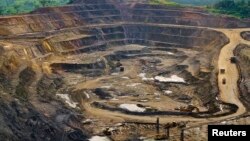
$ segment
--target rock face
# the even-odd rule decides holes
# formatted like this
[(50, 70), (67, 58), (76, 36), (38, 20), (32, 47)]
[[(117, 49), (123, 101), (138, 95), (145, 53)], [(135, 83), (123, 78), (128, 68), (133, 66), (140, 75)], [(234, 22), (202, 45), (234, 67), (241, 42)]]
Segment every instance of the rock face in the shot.
[(241, 34), (244, 39), (250, 41), (250, 32), (249, 31), (247, 32), (248, 31), (244, 32)]
[(250, 47), (246, 45), (242, 44), (238, 46), (235, 52), (235, 54), (238, 58), (238, 65), (239, 69), (241, 72), (241, 81), (239, 81), (239, 85), (241, 89), (242, 94), (241, 99), (244, 103), (249, 109), (250, 93), (250, 72), (249, 74), (250, 66), (249, 68), (250, 62), (250, 56), (249, 51), (250, 53)]
[[(61, 94), (66, 94), (70, 90), (64, 81), (64, 77), (60, 75), (60, 71), (71, 72), (80, 72), (88, 75), (85, 76), (101, 76), (109, 67), (116, 66), (109, 60), (114, 60), (134, 58), (143, 54), (147, 56), (150, 49), (123, 51), (118, 50), (117, 48), (133, 44), (144, 46), (152, 47), (151, 50), (166, 51), (172, 58), (178, 58), (175, 54), (168, 51), (179, 52), (175, 49), (186, 50), (193, 50), (201, 53), (193, 58), (200, 60), (200, 62), (191, 62), (194, 64), (202, 64), (208, 72), (199, 73), (199, 77), (210, 76), (194, 83), (190, 73), (184, 72), (191, 76), (187, 81), (191, 84), (197, 85), (204, 84), (205, 88), (197, 88), (198, 93), (202, 93), (197, 97), (201, 98), (203, 103), (208, 103), (215, 95), (218, 91), (217, 88), (212, 88), (210, 81), (213, 85), (217, 83), (215, 76), (206, 74), (214, 71), (216, 65), (211, 60), (216, 59), (221, 47), (229, 41), (224, 34), (210, 29), (209, 27), (231, 28), (250, 27), (250, 21), (242, 21), (237, 19), (226, 17), (220, 17), (212, 15), (200, 8), (186, 8), (168, 7), (157, 5), (151, 5), (146, 2), (149, 0), (73, 0), (72, 4), (61, 7), (51, 7), (39, 9), (30, 14), (13, 16), (0, 17), (0, 139), (6, 139), (6, 141), (18, 141), (22, 140), (29, 141), (57, 141), (61, 140), (68, 141), (84, 141), (91, 137), (89, 133), (82, 126), (81, 122), (85, 117), (77, 111), (77, 108), (73, 109), (65, 104), (63, 100), (56, 97), (56, 93)], [(60, 63), (60, 59), (65, 58), (70, 60), (70, 56), (82, 54), (83, 53), (87, 56), (83, 59), (88, 63), (78, 65), (77, 61), (68, 63), (64, 60)], [(106, 54), (100, 59), (95, 57), (91, 58), (91, 53), (108, 51), (111, 47), (117, 49), (110, 54)], [(93, 92), (102, 99), (107, 99), (106, 91), (98, 89)], [(181, 65), (169, 68), (173, 70), (184, 70)], [(165, 86), (171, 86), (167, 84), (162, 86), (162, 90), (166, 90)], [(58, 62), (45, 62), (54, 59)], [(212, 96), (205, 95), (208, 91)], [(187, 58), (187, 55), (179, 57)], [(171, 91), (165, 92), (170, 95)], [(75, 102), (71, 102), (77, 107)], [(173, 87), (180, 88), (174, 85)]]

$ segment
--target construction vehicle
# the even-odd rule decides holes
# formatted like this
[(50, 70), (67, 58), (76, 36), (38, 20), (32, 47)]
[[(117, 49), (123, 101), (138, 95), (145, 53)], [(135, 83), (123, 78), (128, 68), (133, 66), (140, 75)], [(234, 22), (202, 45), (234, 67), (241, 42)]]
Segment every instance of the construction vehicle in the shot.
[(119, 61), (121, 60), (117, 60), (116, 67), (119, 67), (123, 66), (121, 62)]
[(222, 80), (222, 84), (225, 85), (226, 83), (226, 79), (224, 77)]
[(233, 64), (237, 63), (237, 58), (235, 57), (231, 57), (230, 59), (231, 63), (235, 63)]
[(189, 106), (180, 106), (179, 108), (175, 108), (175, 110), (179, 110), (181, 112), (193, 112), (195, 109), (197, 113), (198, 111), (199, 113), (199, 108), (195, 106), (191, 105), (187, 105)]
[(220, 74), (225, 74), (226, 70), (224, 69), (220, 69)]

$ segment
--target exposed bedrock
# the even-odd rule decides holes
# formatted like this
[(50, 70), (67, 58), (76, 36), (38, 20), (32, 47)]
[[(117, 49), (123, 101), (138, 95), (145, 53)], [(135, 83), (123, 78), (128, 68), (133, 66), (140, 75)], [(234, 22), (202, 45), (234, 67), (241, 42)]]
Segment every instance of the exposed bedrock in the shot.
[(240, 71), (240, 75), (241, 79), (239, 80), (238, 84), (241, 90), (241, 94), (242, 94), (240, 98), (248, 108), (248, 112), (249, 110), (250, 104), (250, 72), (250, 67), (249, 69), (250, 63), (249, 65), (250, 59), (250, 47), (246, 45), (242, 44), (238, 46), (234, 53), (237, 57), (238, 61), (238, 68)]
[[(53, 119), (54, 118), (49, 118), (39, 113), (39, 111), (36, 111), (32, 105), (20, 103), (18, 100), (12, 101), (4, 101), (1, 99), (0, 119), (1, 126), (0, 131), (0, 135), (1, 139), (12, 141), (18, 141), (22, 140), (33, 141), (35, 140), (40, 141), (48, 140), (46, 141), (59, 140), (77, 140), (70, 137), (73, 136), (77, 136), (81, 139), (88, 139), (88, 134), (84, 133), (79, 129), (70, 126), (71, 123), (76, 122), (73, 124), (79, 124), (79, 120), (70, 112), (65, 110), (57, 111), (57, 118)], [(64, 130), (68, 128), (72, 128), (71, 131)], [(59, 116), (61, 116), (61, 120), (65, 121), (59, 121)]]
[[(65, 140), (69, 141), (80, 140), (86, 140), (89, 136), (87, 131), (83, 131), (80, 126), (81, 125), (81, 121), (84, 117), (75, 112), (71, 110), (63, 104), (56, 98), (54, 94), (62, 84), (62, 82), (58, 76), (43, 76), (37, 87), (38, 94), (32, 92), (30, 87), (34, 82), (34, 78), (36, 75), (33, 69), (29, 67), (22, 69), (19, 75), (18, 83), (13, 83), (10, 77), (0, 82), (1, 86), (4, 85), (8, 84), (12, 91), (8, 91), (8, 89), (4, 89), (1, 87), (0, 98), (0, 121), (1, 125), (0, 130), (0, 138), (9, 141), (18, 141), (22, 140), (33, 141), (40, 141)], [(0, 79), (3, 80), (3, 74)], [(14, 88), (17, 91), (12, 92)], [(12, 84), (17, 84), (16, 86)]]

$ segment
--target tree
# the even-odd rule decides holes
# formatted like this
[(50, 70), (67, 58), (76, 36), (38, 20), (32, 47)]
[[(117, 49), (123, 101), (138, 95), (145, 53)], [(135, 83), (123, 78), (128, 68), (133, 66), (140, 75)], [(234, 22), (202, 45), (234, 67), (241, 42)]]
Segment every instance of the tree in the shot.
[(51, 1), (49, 0), (39, 0), (42, 6), (44, 7), (49, 5)]
[(0, 15), (6, 15), (22, 13), (26, 13), (34, 10), (35, 9), (42, 7), (51, 6), (58, 6), (66, 4), (71, 1), (69, 0), (0, 0)]
[(235, 4), (234, 0), (224, 0), (220, 2), (219, 2), (216, 4), (215, 5), (216, 8), (221, 9), (228, 9), (236, 7), (235, 6)]
[(217, 12), (225, 14), (229, 14), (240, 18), (250, 18), (250, 9), (249, 2), (250, 4), (249, 0), (248, 3), (244, 0), (235, 1), (233, 0), (221, 0), (223, 1), (216, 3), (218, 4), (215, 4), (213, 8), (219, 11), (217, 11)]

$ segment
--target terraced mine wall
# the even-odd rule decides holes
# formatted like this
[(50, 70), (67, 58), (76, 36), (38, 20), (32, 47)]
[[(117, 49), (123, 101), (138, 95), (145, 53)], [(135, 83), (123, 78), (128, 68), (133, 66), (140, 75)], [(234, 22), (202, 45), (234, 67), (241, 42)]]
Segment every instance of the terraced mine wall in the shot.
[[(44, 39), (36, 45), (25, 49), (25, 50), (29, 55), (31, 57), (37, 57), (45, 55), (49, 53), (54, 53), (71, 54), (85, 52), (101, 51), (114, 46), (119, 46), (129, 44), (137, 44), (149, 46), (162, 47), (192, 48), (194, 47), (198, 49), (204, 47), (204, 46), (215, 45), (221, 46), (227, 40), (224, 35), (218, 32), (209, 30), (190, 28), (168, 27), (160, 26), (144, 25), (138, 24), (136, 25), (130, 24), (107, 27), (90, 28), (90, 29), (85, 28), (77, 29), (71, 30), (73, 31), (62, 32), (57, 35), (52, 36)], [(66, 40), (56, 38), (62, 35), (65, 35)], [(71, 35), (75, 38), (66, 38)]]
[[(82, 1), (75, 4), (62, 7), (49, 8), (45, 8), (35, 11), (30, 15), (6, 17), (0, 19), (0, 29), (2, 37), (14, 37), (19, 34), (22, 34), (17, 38), (20, 40), (27, 37), (40, 37), (35, 45), (26, 46), (25, 50), (21, 49), (19, 55), (27, 55), (32, 58), (37, 58), (46, 56), (49, 54), (70, 55), (82, 53), (89, 53), (99, 51), (104, 51), (112, 47), (121, 46), (131, 44), (136, 44), (158, 48), (174, 48), (193, 49), (199, 51), (206, 49), (197, 58), (201, 59), (205, 57), (215, 60), (219, 53), (221, 47), (229, 41), (222, 33), (204, 28), (197, 28), (192, 26), (225, 27), (245, 27), (249, 25), (249, 22), (223, 17), (219, 18), (209, 14), (200, 9), (190, 8), (177, 8), (146, 4), (121, 1), (120, 3), (113, 1)], [(53, 67), (63, 66), (68, 68), (74, 64), (55, 64)], [(87, 67), (88, 64), (76, 65), (72, 68), (83, 67)], [(211, 76), (212, 82), (216, 85), (216, 77)], [(214, 97), (219, 90), (212, 90)], [(215, 48), (218, 50), (208, 53), (207, 51)], [(112, 56), (120, 58), (119, 53)], [(210, 66), (217, 66), (209, 61)], [(205, 65), (208, 62), (200, 62)], [(208, 98), (204, 95), (202, 99)], [(169, 26), (171, 25), (178, 25), (176, 26)], [(89, 65), (94, 66), (93, 63)], [(204, 101), (206, 104), (208, 101)]]
[[(43, 55), (56, 50), (58, 52), (65, 52), (77, 50), (85, 52), (105, 49), (107, 45), (118, 45), (131, 43), (161, 46), (170, 46), (185, 47), (200, 46), (208, 44), (214, 38), (213, 34), (220, 34), (218, 33), (210, 33), (213, 31), (202, 31), (199, 29), (179, 27), (162, 28), (159, 24), (163, 24), (210, 27), (248, 27), (250, 22), (226, 17), (217, 17), (209, 14), (201, 9), (191, 8), (178, 8), (153, 5), (123, 1), (119, 2), (113, 1), (76, 1), (75, 4), (62, 7), (46, 8), (40, 9), (29, 15), (4, 17), (0, 18), (0, 32), (1, 38), (14, 37), (19, 34), (22, 34), (17, 38), (33, 38), (35, 37), (44, 38), (48, 36), (54, 36), (69, 31), (78, 32), (75, 34), (86, 34), (91, 36), (74, 39), (52, 42), (51, 45), (44, 40), (44, 42), (39, 42), (36, 46), (32, 46), (26, 50), (30, 55), (31, 57)], [(151, 24), (149, 27), (143, 24)], [(160, 38), (155, 39), (157, 35)], [(155, 32), (162, 30), (161, 32)]]
[(61, 7), (49, 8), (45, 8), (35, 11), (31, 15), (4, 17), (0, 20), (0, 25), (1, 32), (0, 34), (5, 35), (18, 34), (38, 32), (42, 32), (58, 30), (65, 28), (69, 28), (89, 25), (92, 24), (107, 24), (123, 22), (134, 22), (151, 23), (164, 24), (187, 25), (193, 26), (214, 27), (225, 27), (229, 28), (240, 27), (249, 27), (250, 23), (249, 21), (242, 21), (237, 19), (225, 17), (220, 17), (214, 16), (200, 9), (190, 8), (179, 8), (145, 4), (137, 3), (118, 2), (110, 1), (95, 1), (89, 2), (84, 0), (83, 3), (79, 3), (67, 6)]
[(199, 48), (199, 47), (208, 46), (213, 40), (217, 44), (223, 44), (223, 41), (219, 40), (215, 37), (219, 37), (223, 38), (224, 35), (220, 33), (215, 31), (198, 29), (192, 28), (184, 28), (162, 27), (155, 26), (135, 25), (122, 25), (124, 26), (105, 27), (95, 28), (87, 31), (85, 30), (79, 30), (71, 34), (83, 34), (87, 36), (85, 37), (63, 41), (53, 41), (53, 37), (46, 40), (51, 47), (58, 52), (79, 51), (83, 50), (87, 51), (92, 49), (93, 51), (99, 47), (104, 49), (110, 47), (129, 44), (137, 44), (149, 46), (162, 47), (171, 47), (190, 48), (194, 47)]

